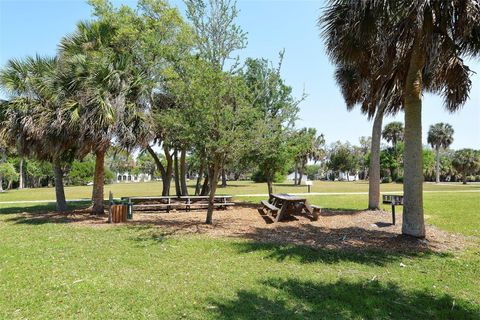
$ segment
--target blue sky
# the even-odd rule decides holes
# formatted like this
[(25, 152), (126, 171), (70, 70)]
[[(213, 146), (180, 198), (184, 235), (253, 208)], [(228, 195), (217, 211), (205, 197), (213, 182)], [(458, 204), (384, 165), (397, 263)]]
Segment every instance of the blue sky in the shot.
[[(296, 123), (300, 127), (316, 127), (318, 132), (324, 133), (328, 143), (340, 140), (357, 144), (359, 136), (369, 136), (371, 131), (371, 123), (357, 110), (347, 111), (343, 100), (333, 78), (333, 67), (326, 56), (316, 23), (317, 19), (321, 13), (325, 1), (275, 0), (240, 0), (237, 5), (241, 11), (238, 22), (248, 34), (248, 47), (237, 54), (242, 58), (251, 57), (265, 57), (277, 63), (279, 51), (286, 49), (282, 73), (287, 83), (293, 87), (296, 96), (300, 97), (304, 90), (309, 95), (301, 105), (300, 120)], [(82, 0), (0, 0), (0, 66), (4, 65), (8, 59), (36, 54), (47, 55), (54, 55), (60, 38), (73, 31), (77, 21), (90, 18), (90, 7)], [(445, 111), (440, 97), (426, 94), (423, 101), (423, 140), (426, 145), (426, 133), (431, 124), (439, 122), (447, 122), (453, 125), (455, 132), (455, 140), (452, 147), (456, 149), (465, 147), (480, 148), (480, 60), (468, 62), (472, 70), (478, 73), (472, 76), (473, 84), (469, 100), (461, 111), (452, 114)], [(403, 112), (394, 118), (386, 118), (384, 124), (394, 120), (403, 121)], [(169, 1), (183, 11), (183, 6), (180, 0)], [(136, 1), (115, 1), (135, 6)]]

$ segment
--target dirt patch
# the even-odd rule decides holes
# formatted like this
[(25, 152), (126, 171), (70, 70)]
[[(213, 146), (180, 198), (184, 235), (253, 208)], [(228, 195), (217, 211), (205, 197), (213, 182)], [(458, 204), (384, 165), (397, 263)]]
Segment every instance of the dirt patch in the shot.
[[(313, 221), (303, 216), (295, 216), (288, 221), (276, 223), (268, 216), (262, 214), (257, 205), (247, 204), (238, 204), (234, 207), (214, 212), (213, 225), (205, 225), (206, 210), (193, 211), (151, 212), (142, 211), (135, 212), (133, 220), (129, 221), (127, 225), (149, 225), (157, 227), (170, 234), (200, 234), (212, 237), (226, 237), (241, 238), (261, 242), (269, 242), (287, 244), (296, 244), (329, 249), (378, 250), (407, 252), (412, 251), (425, 251), (444, 252), (461, 250), (474, 240), (461, 235), (449, 233), (427, 225), (427, 238), (423, 240), (401, 235), (401, 213), (397, 213), (397, 225), (391, 225), (391, 213), (382, 211), (323, 211), (317, 221)], [(16, 220), (20, 223), (72, 223), (76, 225), (89, 225), (95, 227), (114, 227), (114, 224), (107, 224), (107, 216), (100, 217), (92, 216), (87, 211), (77, 210), (67, 214), (50, 213), (40, 214), (30, 214), (24, 213), (10, 220)]]

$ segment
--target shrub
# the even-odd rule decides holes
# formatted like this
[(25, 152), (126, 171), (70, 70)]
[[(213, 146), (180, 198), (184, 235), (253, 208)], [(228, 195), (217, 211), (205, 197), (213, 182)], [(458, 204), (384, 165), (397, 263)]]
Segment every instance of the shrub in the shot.
[(388, 177), (384, 177), (381, 179), (381, 183), (391, 183), (392, 181), (391, 177), (387, 176)]
[(396, 178), (395, 182), (398, 183), (403, 183), (403, 176), (400, 176)]

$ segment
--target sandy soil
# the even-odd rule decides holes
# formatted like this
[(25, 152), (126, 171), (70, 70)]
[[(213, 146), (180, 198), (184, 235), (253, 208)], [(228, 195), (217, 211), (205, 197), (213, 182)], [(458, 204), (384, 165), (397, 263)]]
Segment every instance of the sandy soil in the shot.
[[(388, 251), (426, 251), (443, 252), (460, 250), (473, 241), (473, 239), (439, 230), (432, 226), (427, 226), (427, 239), (421, 240), (401, 235), (401, 213), (397, 214), (397, 225), (391, 225), (391, 213), (382, 211), (323, 211), (317, 221), (313, 221), (303, 216), (293, 216), (290, 220), (276, 223), (256, 205), (240, 203), (228, 209), (214, 212), (213, 225), (203, 224), (206, 214), (205, 210), (185, 212), (186, 211), (157, 212), (137, 211), (127, 225), (149, 225), (160, 228), (169, 234), (201, 234), (213, 237), (229, 237), (247, 239), (261, 242), (290, 243), (330, 249), (344, 249), (361, 250), (378, 249)], [(76, 225), (88, 225), (94, 227), (113, 227), (117, 225), (107, 223), (107, 217), (94, 217), (84, 210), (79, 210), (66, 214), (51, 213), (37, 214), (22, 213), (17, 219), (30, 220), (47, 219), (51, 222), (67, 222)]]

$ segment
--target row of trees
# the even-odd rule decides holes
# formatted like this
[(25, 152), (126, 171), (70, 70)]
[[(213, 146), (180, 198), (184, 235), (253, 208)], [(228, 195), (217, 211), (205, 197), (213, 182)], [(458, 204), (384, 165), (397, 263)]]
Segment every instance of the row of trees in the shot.
[(30, 57), (10, 60), (0, 74), (0, 84), (10, 97), (0, 107), (1, 137), (4, 144), (16, 148), (19, 155), (52, 163), (58, 210), (62, 211), (67, 209), (63, 187), (66, 170), (90, 153), (95, 159), (92, 199), (92, 214), (101, 214), (104, 210), (105, 163), (109, 153), (119, 149), (116, 167), (127, 168), (131, 163), (130, 155), (135, 148), (151, 157), (162, 179), (164, 196), (169, 194), (173, 176), (177, 195), (186, 195), (187, 158), (198, 170), (196, 193), (210, 196), (206, 222), (212, 224), (213, 200), (219, 180), (230, 169), (254, 164), (265, 179), (270, 191), (275, 175), (284, 171), (290, 162), (296, 162), (302, 174), (308, 160), (318, 158), (317, 149), (324, 141), (312, 128), (298, 131), (294, 127), (299, 103), (304, 99), (292, 97), (292, 89), (284, 83), (280, 75), (283, 53), (277, 66), (264, 59), (248, 59), (241, 65), (234, 52), (244, 48), (247, 42), (246, 33), (235, 23), (238, 12), (234, 2), (227, 0), (185, 0), (187, 21), (183, 19), (178, 10), (162, 0), (140, 0), (136, 8), (125, 6), (116, 7), (106, 0), (91, 0), (94, 19), (78, 23), (75, 31), (62, 39), (56, 57)]

